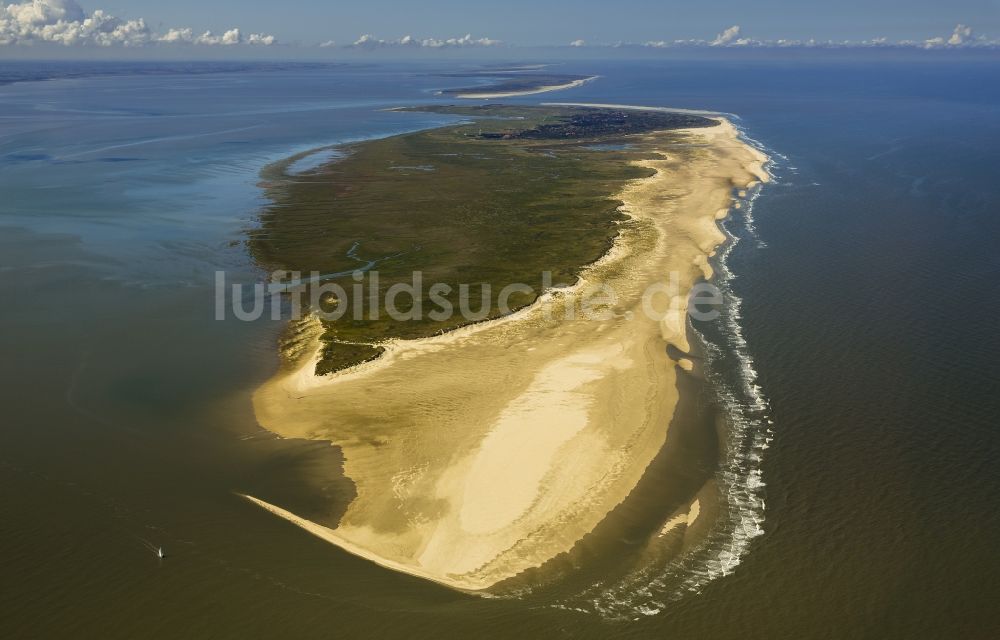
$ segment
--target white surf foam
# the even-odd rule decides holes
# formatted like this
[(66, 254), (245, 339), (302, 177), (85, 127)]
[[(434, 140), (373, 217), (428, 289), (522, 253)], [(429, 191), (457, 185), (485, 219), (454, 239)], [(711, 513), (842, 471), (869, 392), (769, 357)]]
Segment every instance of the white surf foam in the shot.
[[(731, 284), (735, 277), (728, 264), (731, 254), (742, 238), (754, 239), (758, 248), (766, 245), (760, 239), (754, 223), (752, 206), (760, 194), (762, 185), (757, 185), (747, 194), (745, 207), (737, 211), (722, 225), (728, 239), (717, 255), (715, 283), (722, 291), (726, 304), (714, 327), (722, 337), (717, 344), (695, 329), (706, 350), (706, 374), (714, 389), (728, 425), (725, 453), (715, 478), (721, 495), (719, 514), (712, 529), (699, 546), (670, 561), (640, 567), (620, 580), (593, 585), (575, 598), (559, 605), (586, 609), (603, 617), (619, 619), (638, 619), (667, 610), (671, 602), (699, 591), (710, 582), (734, 572), (748, 552), (753, 540), (764, 534), (766, 485), (761, 466), (773, 435), (773, 423), (769, 403), (761, 388), (740, 320), (742, 300), (734, 293)], [(741, 132), (742, 137), (771, 158), (765, 168), (773, 177), (776, 159), (788, 160)], [(735, 234), (730, 227), (742, 224), (742, 230)]]

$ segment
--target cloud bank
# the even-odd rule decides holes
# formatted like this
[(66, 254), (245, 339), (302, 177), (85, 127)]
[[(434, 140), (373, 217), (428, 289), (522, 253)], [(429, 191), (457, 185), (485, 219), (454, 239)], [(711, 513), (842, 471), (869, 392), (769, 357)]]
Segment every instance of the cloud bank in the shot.
[(172, 45), (273, 45), (276, 41), (275, 36), (257, 33), (243, 34), (238, 27), (217, 35), (209, 31), (197, 34), (190, 28), (170, 28), (164, 33), (158, 33), (149, 28), (143, 18), (127, 20), (120, 19), (101, 10), (87, 14), (75, 0), (30, 0), (0, 7), (0, 45), (29, 45), (39, 43), (53, 43), (67, 46), (134, 47), (159, 44)]
[(370, 50), (386, 48), (414, 48), (435, 49), (461, 47), (489, 47), (502, 45), (501, 41), (488, 38), (482, 38), (474, 39), (469, 33), (462, 37), (442, 39), (431, 38), (419, 39), (408, 35), (396, 40), (386, 40), (377, 38), (371, 34), (363, 34), (349, 47)]
[[(74, 0), (22, 0), (11, 4), (0, 4), (0, 46), (11, 45), (57, 44), (72, 47), (212, 46), (229, 47), (240, 45), (270, 46), (276, 44), (275, 36), (261, 33), (244, 33), (237, 27), (218, 33), (210, 31), (196, 31), (189, 27), (175, 27), (158, 30), (151, 29), (143, 18), (122, 19), (98, 9), (88, 13)], [(568, 44), (573, 48), (608, 47), (682, 48), (687, 47), (731, 48), (736, 47), (790, 47), (840, 48), (863, 47), (941, 49), (980, 48), (1000, 48), (1000, 40), (976, 34), (970, 26), (959, 23), (950, 33), (921, 40), (891, 41), (885, 38), (856, 41), (826, 41), (789, 39), (761, 40), (748, 37), (738, 24), (728, 27), (711, 39), (687, 39), (650, 41), (644, 43), (590, 44), (581, 39)], [(317, 46), (328, 49), (338, 48), (371, 51), (385, 49), (437, 50), (453, 48), (498, 47), (504, 43), (487, 37), (473, 38), (471, 34), (449, 38), (416, 38), (409, 35), (393, 40), (380, 39), (369, 33), (361, 36), (351, 44), (338, 46), (332, 39)]]
[[(1000, 40), (974, 34), (972, 28), (963, 24), (958, 24), (949, 36), (941, 36), (923, 40), (911, 40), (891, 41), (883, 37), (858, 41), (847, 40), (837, 41), (798, 40), (794, 39), (759, 40), (743, 37), (740, 25), (734, 25), (722, 31), (712, 40), (691, 39), (668, 41), (649, 41), (640, 46), (655, 48), (690, 47), (815, 47), (819, 48), (882, 47), (923, 48), (923, 49), (994, 48), (1000, 47)], [(613, 46), (630, 46), (620, 43)]]

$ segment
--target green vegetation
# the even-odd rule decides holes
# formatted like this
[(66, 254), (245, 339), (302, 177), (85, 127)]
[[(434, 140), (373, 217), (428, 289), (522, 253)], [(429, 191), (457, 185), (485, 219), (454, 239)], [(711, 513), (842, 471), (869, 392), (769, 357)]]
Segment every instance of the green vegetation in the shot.
[[(482, 282), (492, 286), (487, 317), (499, 316), (497, 293), (509, 283), (527, 283), (535, 291), (515, 293), (509, 304), (514, 309), (530, 304), (542, 291), (541, 273), (551, 272), (553, 285), (574, 283), (581, 268), (600, 257), (611, 245), (623, 216), (616, 210), (620, 203), (611, 197), (627, 181), (647, 174), (628, 162), (645, 156), (640, 151), (591, 147), (595, 143), (625, 143), (629, 136), (575, 136), (566, 139), (496, 138), (487, 134), (519, 132), (567, 122), (579, 109), (492, 106), (434, 107), (434, 111), (487, 117), (472, 122), (346, 146), (346, 156), (305, 174), (289, 175), (287, 170), (297, 157), (270, 166), (262, 176), (271, 203), (250, 235), (251, 252), (264, 268), (333, 274), (365, 267), (369, 261), (377, 260), (379, 301), (393, 283), (411, 283), (413, 271), (423, 272), (423, 318), (404, 321), (390, 319), (384, 312), (372, 320), (368, 306), (359, 320), (352, 309), (336, 321), (325, 321), (324, 349), (318, 372), (337, 370), (375, 357), (382, 351), (374, 343), (387, 338), (417, 338), (452, 329), (468, 321), (459, 314), (438, 321), (427, 315), (436, 305), (427, 295), (430, 283), (446, 283), (453, 289), (445, 297), (459, 309), (459, 284), (469, 284), (472, 309), (479, 309)], [(355, 282), (350, 274), (332, 279), (350, 293)], [(398, 309), (407, 311), (409, 297), (400, 295)]]
[[(533, 126), (524, 127), (521, 122), (500, 131), (481, 132), (478, 137), (490, 139), (527, 139), (542, 140), (587, 139), (610, 136), (620, 136), (660, 130), (714, 126), (718, 122), (701, 116), (681, 113), (645, 110), (604, 108), (564, 107), (559, 114), (542, 119)], [(449, 113), (464, 113), (470, 115), (494, 114), (510, 108), (494, 105), (467, 107), (427, 107), (422, 110)]]

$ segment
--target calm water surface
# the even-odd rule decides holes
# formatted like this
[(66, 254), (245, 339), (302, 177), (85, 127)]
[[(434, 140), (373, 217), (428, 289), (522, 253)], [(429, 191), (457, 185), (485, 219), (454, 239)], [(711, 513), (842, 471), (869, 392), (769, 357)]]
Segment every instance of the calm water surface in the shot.
[[(615, 589), (580, 583), (551, 598), (485, 599), (458, 594), (353, 558), (237, 499), (233, 490), (264, 492), (287, 504), (339, 513), (352, 495), (335, 448), (316, 442), (278, 441), (255, 426), (249, 394), (275, 367), (278, 324), (213, 321), (212, 278), (217, 268), (249, 282), (259, 277), (241, 244), (261, 205), (257, 174), (264, 164), (309, 148), (440, 124), (446, 117), (385, 112), (382, 108), (432, 100), (441, 67), (366, 66), (220, 69), (90, 76), (0, 85), (0, 380), (5, 408), (0, 435), (0, 624), (4, 636), (199, 637), (432, 637), (448, 632), (490, 637), (753, 638), (992, 638), (1000, 634), (998, 417), (1000, 413), (1000, 251), (1000, 64), (989, 60), (818, 59), (793, 64), (747, 60), (573, 63), (566, 71), (601, 74), (601, 79), (570, 91), (524, 99), (676, 106), (727, 111), (774, 156), (776, 182), (727, 227), (737, 240), (726, 258), (733, 326), (700, 327), (719, 350), (720, 384), (739, 388), (751, 366), (766, 406), (751, 427), (770, 437), (760, 460), (764, 521), (736, 558), (720, 555), (734, 535), (717, 541), (688, 575)], [(24, 66), (0, 65), (0, 78), (26, 73)], [(736, 398), (733, 417), (747, 418), (747, 398)], [(149, 545), (163, 545), (171, 557), (158, 562)]]

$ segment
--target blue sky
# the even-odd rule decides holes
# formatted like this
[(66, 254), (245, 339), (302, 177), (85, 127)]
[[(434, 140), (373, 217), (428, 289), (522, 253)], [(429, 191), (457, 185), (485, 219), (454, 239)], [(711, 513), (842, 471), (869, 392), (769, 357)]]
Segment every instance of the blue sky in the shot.
[[(0, 45), (33, 45), (39, 42), (64, 46), (230, 45), (234, 44), (311, 46), (330, 41), (340, 47), (351, 45), (363, 34), (373, 34), (368, 47), (395, 46), (401, 37), (412, 34), (417, 40), (403, 43), (436, 47), (467, 34), (484, 41), (458, 41), (458, 45), (494, 44), (492, 39), (514, 46), (567, 45), (574, 40), (595, 46), (620, 42), (674, 44), (678, 39), (704, 45), (768, 44), (779, 40), (866, 41), (885, 37), (889, 42), (910, 41), (918, 45), (938, 36), (940, 46), (1000, 45), (1000, 0), (842, 0), (818, 3), (786, 0), (621, 0), (617, 2), (590, 0), (503, 0), (485, 3), (468, 0), (426, 0), (417, 3), (398, 0), (357, 0), (349, 2), (302, 0), (259, 2), (221, 0), (0, 0)], [(737, 25), (738, 29), (718, 42), (717, 35)]]
[(234, 0), (170, 0), (81, 0), (86, 9), (102, 8), (121, 17), (143, 17), (152, 25), (188, 25), (219, 30), (236, 25), (247, 31), (266, 31), (285, 41), (352, 41), (365, 32), (384, 38), (396, 38), (407, 35), (443, 38), (470, 33), (524, 45), (561, 44), (578, 39), (595, 42), (667, 40), (712, 37), (726, 27), (737, 24), (751, 37), (762, 39), (842, 39), (861, 40), (884, 36), (893, 39), (923, 39), (940, 35), (961, 22), (983, 32), (1000, 32), (1000, 0), (839, 0), (832, 2), (773, 0), (621, 0), (617, 2), (589, 0), (502, 0), (484, 3), (471, 0), (425, 0), (418, 2), (395, 0), (362, 0), (334, 2), (317, 0), (284, 0), (280, 2), (242, 2)]

